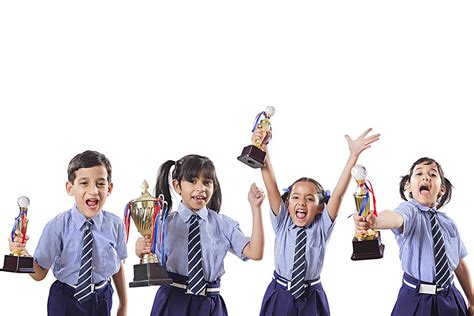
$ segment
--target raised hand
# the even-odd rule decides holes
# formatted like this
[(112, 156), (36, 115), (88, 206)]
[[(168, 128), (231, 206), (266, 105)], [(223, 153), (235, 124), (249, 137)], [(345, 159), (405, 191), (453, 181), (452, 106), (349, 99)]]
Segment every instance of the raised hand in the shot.
[(256, 207), (260, 207), (262, 203), (265, 198), (265, 193), (261, 189), (257, 187), (255, 183), (253, 183), (250, 188), (248, 195), (248, 199), (251, 206)]
[(360, 136), (353, 140), (350, 136), (346, 135), (345, 136), (346, 139), (348, 144), (351, 155), (357, 157), (366, 149), (372, 147), (369, 145), (376, 141), (380, 139), (380, 134), (370, 135), (372, 136), (367, 136), (372, 130), (372, 128), (368, 128), (370, 129), (365, 130)]

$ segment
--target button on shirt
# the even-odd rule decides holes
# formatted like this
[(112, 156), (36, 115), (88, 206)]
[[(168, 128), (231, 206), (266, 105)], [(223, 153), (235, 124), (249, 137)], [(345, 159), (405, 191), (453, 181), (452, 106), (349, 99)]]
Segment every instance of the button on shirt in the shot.
[[(70, 209), (60, 214), (47, 223), (43, 231), (34, 254), (34, 258), (40, 266), (46, 269), (52, 268), (54, 276), (61, 282), (76, 285), (79, 274), (82, 251), (82, 244), (85, 227), (86, 217), (78, 211), (75, 205)], [(93, 267), (92, 276), (93, 282), (95, 283), (108, 279), (120, 270), (120, 261), (125, 259), (127, 255), (125, 240), (124, 226), (122, 220), (117, 216), (102, 209), (93, 219), (92, 231), (94, 238), (92, 266)]]
[[(403, 216), (403, 233), (396, 229), (391, 229), (394, 233), (400, 249), (399, 254), (403, 270), (408, 274), (415, 278), (424, 282), (434, 283), (435, 279), (435, 266), (430, 218), (429, 214), (430, 208), (421, 204), (413, 200), (403, 202), (394, 210)], [(444, 242), (449, 264), (450, 271), (454, 271), (459, 264), (460, 260), (467, 255), (467, 251), (461, 239), (456, 225), (445, 213), (437, 211), (437, 216)]]
[[(288, 280), (291, 280), (294, 257), (296, 236), (297, 238), (298, 227), (294, 225), (284, 202), (280, 202), (280, 213), (276, 216), (271, 209), (270, 214), (272, 225), (276, 235), (274, 250), (275, 271), (281, 276)], [(328, 241), (334, 226), (334, 223), (329, 216), (326, 206), (321, 214), (317, 214), (314, 220), (306, 229), (307, 236), (305, 257), (307, 264), (305, 280), (313, 280), (319, 278), (322, 270), (326, 247)]]
[[(244, 247), (249, 243), (250, 238), (245, 236), (239, 227), (238, 223), (229, 217), (215, 212), (206, 208), (203, 208), (195, 213), (199, 215), (201, 245), (204, 275), (204, 279), (208, 282), (214, 282), (224, 274), (224, 269), (223, 260), (228, 251), (234, 254), (243, 260), (249, 259), (242, 254)], [(194, 213), (181, 202), (176, 212), (172, 213), (168, 216), (165, 231), (165, 243), (166, 269), (171, 272), (186, 276), (188, 273), (188, 231), (190, 224), (190, 218)], [(159, 240), (156, 245), (158, 257), (161, 261), (161, 252)]]

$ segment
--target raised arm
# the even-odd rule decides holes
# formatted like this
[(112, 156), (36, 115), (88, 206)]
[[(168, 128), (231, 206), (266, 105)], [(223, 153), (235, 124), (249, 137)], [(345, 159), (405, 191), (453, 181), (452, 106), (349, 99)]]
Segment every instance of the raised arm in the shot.
[(248, 195), (248, 199), (252, 210), (253, 220), (251, 239), (249, 243), (245, 246), (243, 250), (243, 254), (247, 257), (254, 260), (261, 260), (263, 256), (264, 246), (264, 236), (262, 220), (261, 211), (261, 205), (265, 197), (264, 192), (257, 187), (254, 182), (251, 187)]
[[(268, 151), (268, 146), (264, 144), (261, 148), (266, 151), (265, 164), (261, 169), (262, 177), (266, 188), (270, 206), (274, 214), (277, 215), (279, 214), (281, 198), (276, 179), (270, 159), (270, 155)], [(257, 127), (254, 132), (252, 136), (252, 141), (254, 144), (257, 139), (263, 139), (263, 134), (261, 128)]]
[(397, 212), (390, 210), (385, 210), (380, 212), (377, 217), (372, 213), (366, 217), (360, 216), (356, 213), (354, 215), (354, 221), (356, 229), (356, 232), (365, 233), (369, 229), (393, 229), (398, 228), (400, 232), (403, 232), (403, 227), (404, 221), (402, 216)]
[(349, 148), (350, 153), (348, 159), (344, 168), (335, 187), (327, 206), (328, 212), (332, 220), (333, 220), (337, 217), (343, 197), (346, 191), (351, 178), (351, 171), (352, 167), (356, 165), (359, 155), (365, 150), (371, 147), (370, 144), (378, 140), (381, 134), (370, 135), (372, 136), (367, 136), (372, 129), (370, 128), (365, 131), (357, 138), (353, 140), (347, 135), (345, 135)]

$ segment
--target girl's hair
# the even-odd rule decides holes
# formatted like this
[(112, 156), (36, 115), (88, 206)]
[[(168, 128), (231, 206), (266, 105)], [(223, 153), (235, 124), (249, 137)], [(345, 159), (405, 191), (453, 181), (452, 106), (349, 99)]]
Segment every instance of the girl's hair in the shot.
[(313, 179), (312, 178), (302, 177), (291, 184), (285, 191), (281, 196), (282, 200), (286, 203), (288, 200), (294, 185), (298, 182), (309, 182), (315, 185), (319, 202), (319, 204), (323, 204), (321, 203), (327, 204), (329, 200), (330, 196), (326, 192), (320, 183)]
[[(214, 188), (213, 193), (207, 207), (219, 213), (221, 205), (222, 197), (220, 185), (216, 175), (214, 164), (209, 158), (198, 155), (186, 155), (177, 161), (169, 160), (163, 163), (160, 167), (157, 175), (157, 179), (155, 189), (155, 196), (157, 197), (161, 194), (163, 194), (170, 211), (172, 208), (172, 200), (170, 188), (171, 186), (170, 180), (177, 180), (179, 183), (184, 180), (189, 182), (193, 181), (193, 179), (201, 177), (212, 180)], [(172, 172), (170, 178), (170, 170), (172, 166), (176, 166)]]
[[(408, 200), (405, 194), (405, 186), (409, 181), (411, 177), (416, 166), (421, 164), (428, 165), (434, 163), (438, 170), (442, 185), (446, 186), (445, 187), (445, 192), (437, 202), (436, 208), (438, 209), (449, 202), (451, 198), (453, 185), (451, 183), (445, 176), (441, 166), (438, 162), (431, 158), (426, 157), (422, 157), (415, 161), (410, 168), (409, 173), (401, 178), (399, 189), (399, 193), (403, 200)], [(413, 198), (412, 194), (410, 192), (408, 197)]]

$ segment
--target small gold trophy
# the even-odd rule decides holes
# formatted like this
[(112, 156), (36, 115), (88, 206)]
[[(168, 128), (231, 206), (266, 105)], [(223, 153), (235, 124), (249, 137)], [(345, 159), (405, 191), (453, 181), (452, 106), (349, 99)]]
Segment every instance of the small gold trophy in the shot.
[[(155, 252), (156, 240), (160, 231), (159, 227), (159, 223), (164, 223), (166, 218), (167, 208), (167, 204), (162, 195), (155, 199), (148, 191), (148, 183), (143, 180), (142, 187), (142, 192), (140, 197), (129, 202), (125, 209), (125, 219), (124, 219), (127, 237), (128, 239), (130, 224), (130, 217), (132, 218), (139, 233), (144, 237), (152, 239), (152, 248), (150, 253), (140, 256), (140, 264), (134, 265), (134, 277), (133, 282), (128, 283), (130, 287), (138, 287), (154, 285), (172, 284), (172, 279), (168, 276), (164, 267), (160, 264)], [(162, 265), (164, 261), (164, 242), (163, 235), (161, 239), (162, 250)], [(163, 232), (164, 226), (163, 224), (160, 232)]]
[(256, 140), (254, 144), (244, 147), (241, 154), (237, 159), (242, 162), (253, 168), (262, 168), (264, 164), (266, 153), (261, 147), (266, 144), (270, 135), (269, 133), (271, 130), (270, 117), (274, 115), (276, 109), (272, 106), (268, 106), (265, 110), (257, 115), (252, 131), (253, 133), (256, 127), (262, 128), (264, 135), (263, 139)]
[[(35, 271), (33, 267), (33, 257), (26, 254), (24, 250), (17, 250), (10, 253), (10, 255), (5, 255), (4, 262), (4, 267), (0, 271), (5, 271), (19, 273), (34, 273)], [(15, 222), (12, 230), (11, 237), (12, 242), (15, 237), (15, 231), (18, 230), (22, 233), (23, 237), (22, 243), (25, 243), (28, 222), (27, 215), (28, 207), (30, 203), (29, 198), (25, 196), (21, 196), (16, 200), (20, 210), (19, 215), (15, 218)]]
[[(381, 242), (380, 232), (369, 228), (366, 233), (356, 233), (352, 241), (353, 247), (353, 252), (351, 258), (353, 260), (375, 259), (382, 258), (385, 246)], [(355, 202), (357, 209), (356, 211), (359, 216), (367, 216), (372, 213), (377, 216), (372, 186), (369, 187), (370, 182), (366, 181), (367, 171), (365, 167), (361, 165), (357, 165), (352, 168), (351, 173), (353, 177), (357, 182), (358, 186), (354, 194)], [(370, 193), (372, 193), (372, 197), (374, 202), (374, 211), (370, 211)]]

